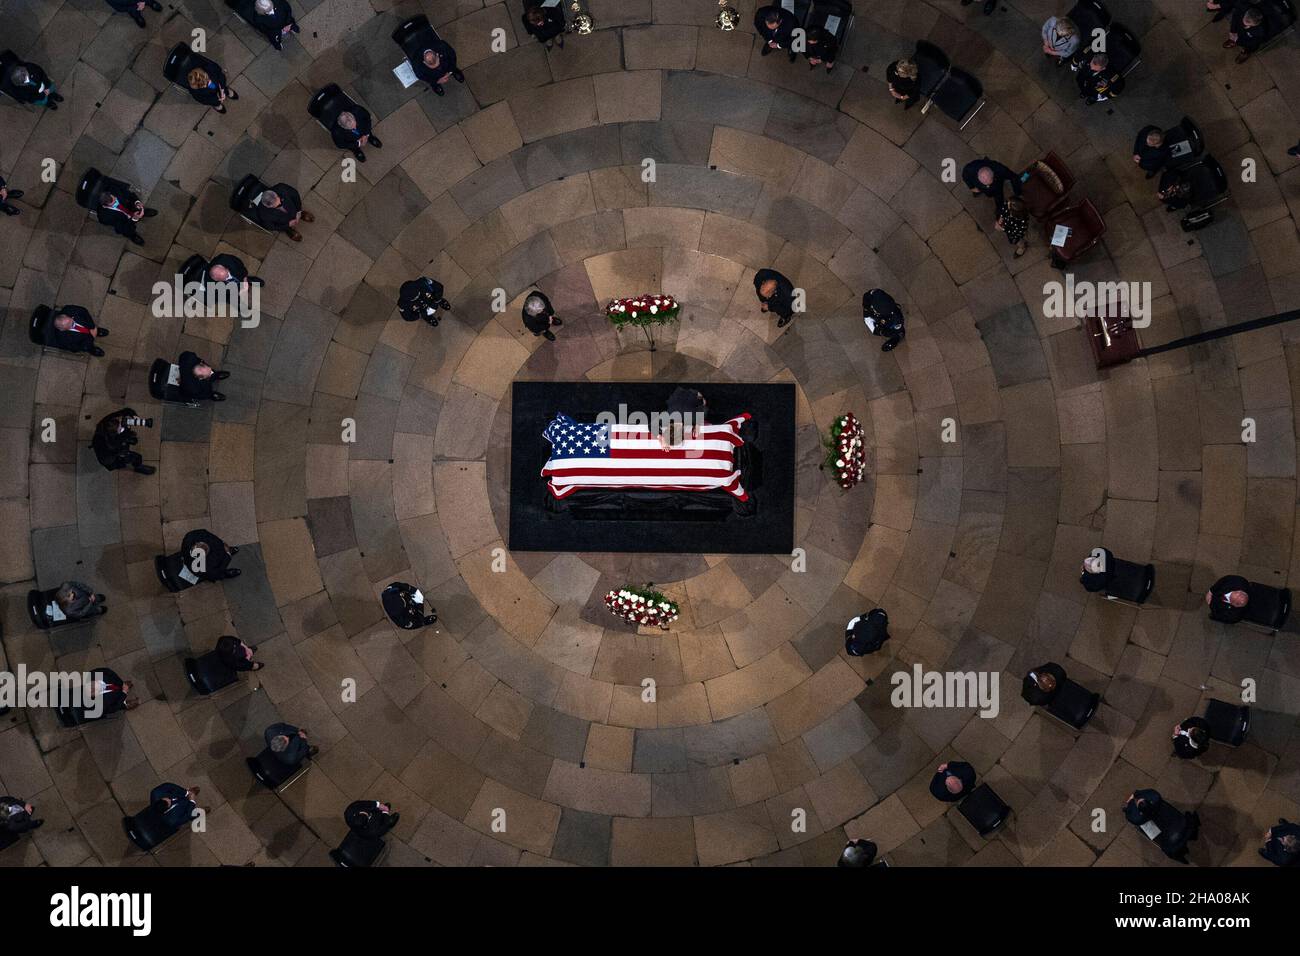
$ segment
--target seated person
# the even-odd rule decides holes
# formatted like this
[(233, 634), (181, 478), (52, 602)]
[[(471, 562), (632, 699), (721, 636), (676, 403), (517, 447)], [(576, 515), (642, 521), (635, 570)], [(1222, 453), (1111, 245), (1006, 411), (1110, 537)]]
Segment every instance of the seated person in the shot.
[(464, 74), (457, 68), (455, 49), (441, 39), (434, 39), (422, 52), (419, 61), (413, 63), (414, 70), (418, 78), (430, 84), (436, 94), (440, 96), (446, 95), (443, 86), (449, 76), (464, 84)]
[(1114, 556), (1108, 549), (1101, 549), (1101, 554), (1093, 553), (1084, 559), (1080, 580), (1085, 590), (1091, 593), (1103, 592), (1112, 584), (1114, 576)]
[(300, 28), (295, 19), (291, 8), (287, 0), (255, 0), (251, 14), (250, 25), (263, 34), (275, 49), (281, 50), (283, 42), (291, 33), (300, 33)]
[(43, 825), (43, 819), (34, 818), (34, 808), (32, 804), (9, 795), (0, 796), (0, 829), (15, 835), (38, 828)]
[(968, 795), (975, 785), (976, 773), (973, 767), (968, 763), (953, 760), (940, 765), (931, 781), (930, 792), (935, 798), (944, 802), (956, 802)]
[(92, 448), (100, 465), (111, 471), (131, 466), (135, 472), (146, 475), (153, 474), (156, 468), (143, 464), (143, 457), (132, 449), (139, 442), (133, 427), (136, 423), (152, 428), (152, 419), (139, 418), (132, 408), (122, 408), (103, 418), (97, 425), (92, 441)]
[(1043, 54), (1057, 66), (1069, 60), (1078, 50), (1081, 42), (1078, 28), (1072, 20), (1063, 16), (1052, 16), (1045, 21), (1041, 31)]
[(145, 28), (146, 24), (142, 12), (147, 6), (160, 13), (163, 9), (158, 0), (108, 0), (109, 5), (117, 12), (128, 13), (139, 28)]
[(523, 325), (536, 336), (540, 335), (551, 341), (555, 341), (555, 335), (550, 329), (563, 325), (563, 320), (557, 316), (548, 298), (539, 290), (534, 289), (527, 295), (522, 308)]
[(1210, 742), (1210, 725), (1203, 717), (1194, 716), (1186, 719), (1174, 726), (1172, 736), (1174, 754), (1183, 759), (1193, 759), (1202, 755), (1208, 750)]
[(24, 191), (20, 189), (14, 189), (8, 188), (5, 179), (0, 175), (0, 211), (10, 216), (19, 215), (21, 211), (17, 207), (13, 206), (10, 200), (16, 200), (22, 198)]
[(444, 296), (444, 287), (439, 281), (426, 277), (422, 277), (402, 283), (399, 292), (398, 308), (404, 321), (411, 322), (422, 320), (435, 327), (440, 323), (439, 311), (450, 310), (451, 306)]
[(270, 725), (264, 733), (266, 745), (279, 761), (289, 767), (296, 769), (306, 760), (313, 758), (319, 751), (318, 747), (309, 744), (307, 732), (290, 724), (281, 722)]
[(1165, 204), (1167, 211), (1172, 212), (1181, 210), (1189, 206), (1192, 200), (1193, 189), (1190, 176), (1186, 170), (1166, 168), (1163, 173), (1159, 182), (1157, 193), (1158, 198)]
[(362, 107), (355, 105), (349, 109), (340, 112), (330, 130), (331, 138), (337, 147), (351, 151), (359, 162), (366, 162), (366, 157), (361, 147), (369, 145), (376, 149), (382, 148), (382, 143), (373, 133), (373, 125), (369, 112)]
[(1139, 131), (1135, 140), (1133, 151), (1133, 160), (1146, 174), (1147, 179), (1153, 178), (1167, 165), (1171, 158), (1171, 152), (1163, 131), (1158, 126), (1148, 125)]
[(0, 79), (4, 92), (19, 102), (56, 110), (63, 97), (56, 91), (55, 86), (43, 69), (34, 63), (18, 62), (11, 67), (7, 76)]
[(137, 233), (137, 225), (142, 219), (157, 216), (157, 210), (145, 207), (142, 201), (127, 189), (123, 189), (119, 186), (106, 186), (100, 193), (96, 214), (100, 223), (112, 227), (117, 234), (127, 238), (136, 245), (144, 245), (144, 239)]
[(1152, 789), (1144, 789), (1132, 792), (1124, 806), (1125, 818), (1131, 823), (1139, 827), (1151, 820), (1160, 808), (1162, 804), (1162, 797), (1158, 792)]
[(238, 548), (229, 548), (222, 539), (205, 529), (195, 529), (188, 532), (184, 537), (181, 548), (182, 558), (190, 572), (202, 581), (215, 581), (240, 576), (241, 570), (228, 567), (232, 557), (238, 552)]
[(522, 20), (526, 32), (542, 43), (549, 51), (556, 43), (562, 50), (564, 47), (564, 35), (566, 27), (564, 13), (560, 7), (542, 7), (539, 0), (525, 10)]
[[(794, 31), (799, 25), (794, 14), (778, 5), (772, 4), (760, 8), (756, 11), (754, 19), (755, 29), (762, 42), (761, 55), (766, 56), (774, 49), (790, 49), (793, 44)], [(789, 52), (789, 60), (794, 63), (796, 57), (795, 52)]]
[(772, 269), (765, 268), (757, 271), (753, 279), (756, 295), (761, 304), (760, 310), (765, 313), (771, 312), (779, 316), (777, 327), (784, 327), (792, 320), (794, 312), (794, 298), (795, 288), (792, 282), (782, 274)]
[(196, 66), (190, 69), (186, 76), (186, 86), (192, 98), (198, 103), (212, 107), (216, 112), (224, 114), (227, 110), (225, 104), (226, 99), (237, 100), (239, 96), (227, 86), (227, 79), (220, 66), (214, 62), (205, 59), (202, 66)]
[(167, 824), (176, 831), (187, 825), (193, 817), (197, 808), (195, 798), (201, 789), (197, 787), (185, 788), (173, 783), (165, 782), (153, 788), (150, 794), (150, 805), (159, 811)]
[(98, 327), (87, 309), (81, 306), (67, 305), (55, 310), (44, 330), (45, 345), (71, 352), (87, 352), (97, 357), (102, 357), (106, 352), (95, 343), (97, 339), (109, 335), (109, 329)]
[(1234, 61), (1239, 64), (1244, 62), (1273, 36), (1261, 7), (1253, 5), (1239, 4), (1232, 13), (1228, 37), (1223, 44), (1224, 49), (1238, 48), (1240, 52)]
[(229, 372), (215, 370), (192, 351), (182, 352), (177, 364), (180, 370), (179, 388), (185, 399), (200, 400), (225, 401), (225, 395), (213, 390), (213, 383), (228, 378)]
[(107, 609), (105, 596), (94, 592), (92, 588), (80, 582), (70, 580), (62, 583), (59, 587), (55, 600), (61, 612), (70, 620), (79, 620), (106, 613)]
[(861, 656), (878, 651), (889, 638), (887, 613), (882, 609), (877, 607), (867, 613), (853, 618), (846, 626), (846, 637), (845, 644), (846, 652), (851, 656)]
[(1291, 823), (1284, 818), (1279, 818), (1278, 824), (1268, 829), (1264, 835), (1265, 845), (1258, 851), (1262, 857), (1278, 866), (1293, 866), (1300, 865), (1300, 824)]
[(888, 88), (897, 105), (903, 106), (905, 110), (910, 109), (919, 99), (919, 67), (911, 58), (904, 57), (890, 64), (886, 72)]
[(886, 341), (881, 348), (882, 352), (893, 351), (906, 335), (903, 312), (894, 298), (884, 290), (872, 289), (865, 293), (862, 300), (863, 318), (872, 335), (885, 337)]
[(315, 216), (303, 208), (301, 198), (297, 190), (285, 183), (279, 183), (261, 192), (248, 212), (250, 218), (268, 231), (284, 231), (293, 242), (301, 241), (302, 237), (295, 228), (300, 220), (309, 223), (314, 221)]
[(1209, 617), (1213, 620), (1229, 624), (1235, 624), (1246, 618), (1249, 599), (1248, 588), (1250, 583), (1241, 575), (1227, 575), (1217, 580), (1206, 594), (1206, 603), (1209, 607)]
[(387, 615), (394, 624), (404, 629), (417, 629), (437, 622), (437, 615), (433, 608), (428, 605), (423, 594), (418, 588), (403, 582), (394, 582), (384, 589), (381, 595), (381, 603)]
[(1059, 692), (1067, 677), (1066, 672), (1059, 664), (1048, 662), (1029, 671), (1022, 683), (1022, 698), (1032, 706), (1048, 706)]
[(1077, 79), (1081, 98), (1089, 105), (1102, 102), (1119, 97), (1125, 86), (1125, 81), (1121, 74), (1111, 68), (1109, 58), (1106, 54), (1097, 53), (1078, 68)]
[(833, 34), (823, 28), (815, 28), (807, 32), (804, 54), (808, 60), (811, 70), (824, 63), (827, 74), (832, 72), (838, 52), (838, 42)]
[(101, 716), (105, 717), (122, 711), (135, 709), (139, 703), (138, 699), (129, 696), (133, 686), (131, 682), (123, 680), (115, 671), (107, 668), (95, 669), (92, 675), (92, 680), (89, 690), (92, 698), (96, 697), (102, 700)]
[(215, 649), (221, 662), (231, 670), (238, 672), (255, 671), (262, 669), (266, 664), (253, 661), (253, 656), (257, 649), (256, 645), (248, 645), (238, 638), (230, 635), (225, 635), (219, 638)]
[(861, 868), (870, 866), (876, 857), (878, 848), (873, 842), (861, 839), (847, 843), (842, 851), (837, 863), (837, 867), (854, 867)]
[(251, 284), (263, 284), (263, 280), (256, 276), (250, 276), (244, 263), (238, 257), (224, 253), (212, 258), (204, 274), (204, 282), (229, 283), (238, 285), (241, 297), (247, 297)]
[(359, 800), (353, 802), (345, 809), (344, 820), (351, 831), (361, 837), (369, 839), (379, 839), (399, 824), (400, 814), (394, 811), (387, 801)]

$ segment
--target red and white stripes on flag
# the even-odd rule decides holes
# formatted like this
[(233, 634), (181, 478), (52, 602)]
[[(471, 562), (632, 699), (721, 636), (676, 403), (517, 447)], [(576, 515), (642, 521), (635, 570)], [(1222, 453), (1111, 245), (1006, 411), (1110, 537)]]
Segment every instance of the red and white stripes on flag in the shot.
[(738, 430), (752, 416), (746, 412), (721, 424), (707, 424), (692, 431), (680, 444), (666, 450), (648, 426), (614, 425), (579, 423), (561, 413), (551, 422), (543, 434), (552, 444), (551, 456), (541, 473), (555, 498), (562, 499), (581, 489), (636, 489), (690, 491), (724, 490), (742, 501), (748, 500), (736, 461), (736, 451), (744, 442)]

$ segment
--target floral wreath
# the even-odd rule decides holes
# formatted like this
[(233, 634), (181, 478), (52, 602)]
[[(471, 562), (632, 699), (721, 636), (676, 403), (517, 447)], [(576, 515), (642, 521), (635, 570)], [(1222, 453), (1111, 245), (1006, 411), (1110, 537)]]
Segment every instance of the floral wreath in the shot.
[(626, 587), (618, 590), (610, 590), (605, 596), (605, 604), (610, 611), (627, 623), (639, 626), (656, 626), (665, 630), (679, 618), (680, 610), (679, 605), (669, 599), (660, 592), (647, 588)]
[(829, 439), (825, 441), (827, 456), (823, 467), (829, 471), (836, 483), (846, 490), (865, 480), (866, 474), (865, 436), (862, 426), (851, 412), (836, 418), (832, 425)]
[(673, 296), (665, 294), (645, 294), (640, 296), (616, 299), (608, 303), (605, 310), (607, 318), (616, 328), (630, 323), (634, 325), (665, 324), (677, 320), (681, 306)]

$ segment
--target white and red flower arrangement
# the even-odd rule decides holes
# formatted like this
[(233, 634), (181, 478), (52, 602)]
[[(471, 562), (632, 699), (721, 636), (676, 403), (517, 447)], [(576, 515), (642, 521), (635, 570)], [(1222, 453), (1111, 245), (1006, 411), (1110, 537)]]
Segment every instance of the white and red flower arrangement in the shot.
[(678, 620), (680, 609), (678, 604), (670, 600), (660, 592), (649, 589), (626, 587), (621, 589), (607, 592), (605, 602), (608, 609), (627, 623), (639, 626), (656, 626), (667, 631), (671, 624)]
[(673, 296), (665, 294), (648, 294), (639, 296), (612, 300), (606, 307), (606, 317), (616, 327), (628, 324), (638, 325), (663, 324), (676, 320), (680, 311), (680, 305)]
[(851, 412), (834, 419), (829, 438), (825, 443), (827, 448), (827, 457), (823, 467), (830, 471), (832, 477), (840, 487), (847, 490), (866, 479), (866, 451), (864, 429)]

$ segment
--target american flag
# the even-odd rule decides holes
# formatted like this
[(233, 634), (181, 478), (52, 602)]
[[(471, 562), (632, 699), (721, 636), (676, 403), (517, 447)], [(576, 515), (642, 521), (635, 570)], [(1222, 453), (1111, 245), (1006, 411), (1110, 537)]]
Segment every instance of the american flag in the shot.
[(743, 442), (738, 428), (751, 417), (748, 412), (720, 424), (702, 426), (678, 445), (666, 450), (648, 427), (638, 426), (579, 423), (561, 412), (542, 433), (552, 446), (551, 455), (541, 474), (546, 477), (552, 494), (559, 500), (583, 488), (632, 488), (697, 491), (724, 490), (743, 501), (748, 500), (735, 459), (735, 451)]

